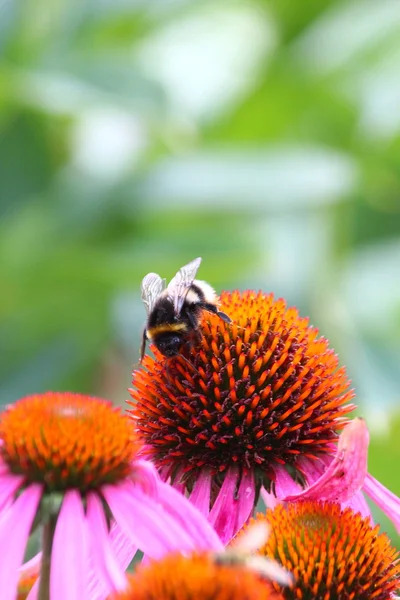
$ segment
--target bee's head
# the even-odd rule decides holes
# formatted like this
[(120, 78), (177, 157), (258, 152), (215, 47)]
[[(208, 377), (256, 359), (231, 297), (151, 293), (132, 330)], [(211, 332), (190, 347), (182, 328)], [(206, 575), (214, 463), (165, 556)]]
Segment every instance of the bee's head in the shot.
[(176, 356), (180, 351), (184, 342), (182, 335), (177, 333), (169, 333), (159, 337), (156, 341), (156, 345), (159, 350), (164, 356), (169, 357)]

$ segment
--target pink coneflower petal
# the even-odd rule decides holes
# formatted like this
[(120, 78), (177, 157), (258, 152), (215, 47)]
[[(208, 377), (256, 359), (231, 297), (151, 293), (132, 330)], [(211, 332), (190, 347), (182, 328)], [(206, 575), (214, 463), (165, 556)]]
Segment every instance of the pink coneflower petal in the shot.
[(363, 489), (367, 495), (371, 498), (384, 513), (388, 516), (395, 526), (398, 533), (400, 534), (400, 499), (373, 477), (369, 474), (367, 474), (364, 484)]
[(32, 523), (35, 517), (42, 493), (42, 487), (38, 484), (31, 484), (2, 515), (0, 522), (0, 539), (6, 541), (7, 545), (2, 551), (1, 555), (0, 566), (1, 600), (15, 600), (19, 574), (18, 570), (22, 563)]
[[(238, 531), (236, 514), (237, 500), (235, 500), (236, 487), (238, 482), (238, 472), (236, 468), (230, 468), (227, 472), (223, 483), (210, 513), (209, 520), (218, 532), (223, 543), (227, 544)], [(240, 529), (242, 524), (238, 525)]]
[(206, 517), (208, 517), (210, 510), (210, 503), (211, 485), (212, 477), (209, 470), (205, 469), (201, 471), (199, 476), (194, 485), (190, 498), (191, 503)]
[(91, 557), (94, 563), (96, 570), (103, 579), (110, 590), (122, 591), (127, 587), (127, 580), (123, 571), (120, 567), (117, 561), (110, 544), (109, 535), (102, 502), (96, 494), (92, 492), (87, 495), (87, 509), (86, 514), (89, 533), (91, 540)]
[(158, 496), (158, 484), (159, 478), (157, 470), (153, 464), (148, 461), (138, 459), (133, 463), (133, 467), (135, 474), (135, 482), (141, 485), (142, 489), (152, 497), (157, 500)]
[(88, 532), (81, 497), (78, 491), (70, 490), (65, 493), (54, 533), (51, 562), (50, 585), (50, 597), (59, 600), (81, 600), (87, 597), (87, 571), (88, 549)]
[(348, 508), (352, 509), (354, 513), (360, 513), (362, 517), (370, 517), (372, 523), (372, 517), (370, 509), (364, 495), (361, 491), (357, 491), (350, 499), (346, 501), (341, 503), (342, 510)]
[(325, 500), (337, 502), (344, 502), (351, 498), (363, 485), (367, 472), (367, 455), (369, 440), (369, 433), (364, 420), (357, 418), (350, 422), (344, 429), (340, 436), (336, 455), (329, 466), (318, 480), (302, 492), (286, 496), (283, 500), (288, 501), (303, 499), (316, 500)]
[(21, 486), (24, 480), (23, 476), (20, 476), (9, 473), (2, 473), (0, 480), (0, 510), (4, 510), (11, 501), (14, 494)]
[(237, 527), (240, 528), (242, 523), (245, 523), (251, 515), (254, 507), (255, 499), (255, 486), (254, 475), (252, 471), (243, 471), (237, 495), (238, 499), (237, 516)]
[(194, 541), (197, 549), (203, 549), (218, 550), (224, 547), (215, 531), (204, 518), (198, 510), (179, 492), (168, 484), (162, 483), (160, 487), (163, 508), (180, 523), (183, 529), (187, 531)]
[[(123, 572), (127, 569), (137, 551), (137, 546), (134, 546), (130, 540), (123, 531), (119, 525), (114, 522), (109, 535), (109, 541), (112, 548), (112, 551), (116, 558), (120, 567)], [(88, 599), (93, 600), (103, 600), (109, 596), (110, 591), (109, 587), (104, 581), (99, 579), (97, 570), (92, 565), (89, 571), (88, 578)]]
[(118, 524), (122, 527), (133, 543), (145, 553), (154, 558), (160, 558), (166, 552), (177, 549), (182, 545), (186, 549), (190, 549), (192, 545), (186, 533), (182, 530), (177, 531), (176, 525), (162, 509), (160, 505), (154, 501), (134, 486), (103, 486), (103, 494)]

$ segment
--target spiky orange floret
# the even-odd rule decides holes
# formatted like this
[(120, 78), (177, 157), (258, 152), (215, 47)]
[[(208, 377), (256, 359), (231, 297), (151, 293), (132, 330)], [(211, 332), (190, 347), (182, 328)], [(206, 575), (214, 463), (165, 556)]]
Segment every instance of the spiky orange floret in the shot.
[(108, 401), (78, 394), (49, 392), (24, 398), (9, 407), (0, 417), (0, 426), (1, 456), (13, 473), (24, 475), (27, 482), (39, 482), (45, 485), (46, 491), (61, 491), (74, 486), (83, 492), (106, 483), (113, 483), (126, 477), (131, 471), (131, 463), (138, 451), (140, 445), (128, 419)]
[(264, 520), (271, 525), (271, 533), (264, 548), (259, 549), (261, 554), (276, 560), (293, 573), (296, 580), (293, 587), (281, 590), (285, 600), (391, 600), (395, 591), (400, 591), (400, 573), (399, 554), (391, 545), (386, 534), (379, 534), (379, 526), (373, 527), (368, 517), (364, 518), (349, 508), (342, 510), (338, 504), (310, 501), (282, 504), (266, 514), (257, 515), (257, 520)]
[(137, 572), (130, 579), (129, 589), (124, 593), (113, 596), (114, 600), (235, 600), (281, 600), (282, 596), (274, 590), (271, 584), (260, 580), (254, 573), (242, 567), (219, 565), (208, 555), (204, 554), (185, 557), (180, 554), (172, 554), (167, 556), (158, 562), (153, 562), (148, 565), (139, 567)]
[(202, 335), (200, 343), (182, 350), (194, 368), (181, 358), (167, 359), (153, 348), (155, 360), (146, 355), (142, 368), (133, 372), (132, 407), (131, 414), (153, 458), (159, 466), (179, 467), (183, 464), (189, 475), (205, 465), (220, 473), (234, 463), (243, 468), (253, 468), (273, 478), (273, 467), (277, 465), (295, 466), (298, 456), (314, 457), (320, 453), (331, 452), (331, 445), (346, 421), (343, 417), (355, 407), (348, 404), (353, 394), (344, 368), (338, 368), (338, 358), (324, 337), (318, 337), (318, 330), (310, 326), (307, 318), (301, 318), (295, 308), (287, 308), (283, 299), (275, 300), (272, 294), (234, 291), (222, 293), (220, 300), (221, 309), (231, 317), (233, 323), (227, 324), (215, 315), (203, 311), (200, 329)]

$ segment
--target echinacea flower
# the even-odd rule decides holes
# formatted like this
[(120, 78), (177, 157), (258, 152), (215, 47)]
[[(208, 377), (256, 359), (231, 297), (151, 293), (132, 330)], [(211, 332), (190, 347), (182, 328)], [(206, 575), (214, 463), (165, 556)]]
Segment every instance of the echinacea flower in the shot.
[[(140, 565), (134, 575), (130, 577), (130, 587), (123, 592), (112, 596), (112, 600), (266, 600), (284, 600), (278, 589), (293, 584), (293, 576), (275, 560), (250, 554), (265, 547), (271, 528), (262, 522), (248, 528), (232, 548), (216, 553), (192, 553), (188, 556), (173, 553), (158, 561), (153, 561), (149, 564)], [(274, 588), (273, 581), (278, 583)]]
[(291, 587), (283, 588), (273, 582), (275, 589), (281, 592), (285, 600), (311, 599), (320, 600), (391, 600), (400, 589), (400, 570), (399, 553), (391, 544), (386, 534), (379, 532), (379, 526), (373, 526), (369, 518), (365, 517), (349, 508), (341, 509), (339, 504), (315, 501), (300, 501), (287, 504), (280, 504), (274, 509), (258, 515), (255, 521), (251, 521), (249, 527), (257, 523), (266, 523), (272, 528), (265, 545), (260, 551), (263, 556), (276, 560), (294, 574), (294, 583)]
[[(159, 558), (169, 551), (218, 548), (222, 545), (206, 521), (183, 496), (162, 482), (151, 465), (138, 458), (140, 443), (125, 415), (107, 401), (77, 394), (49, 392), (24, 398), (6, 409), (0, 418), (0, 546), (2, 559), (0, 563), (1, 600), (14, 600), (26, 546), (32, 527), (39, 522), (43, 529), (43, 539), (40, 578), (32, 590), (32, 598), (63, 600), (88, 597), (89, 573), (93, 570), (104, 592), (91, 598), (106, 597), (111, 590), (125, 589), (126, 581), (124, 570), (138, 547), (150, 557)], [(109, 531), (111, 525), (116, 538), (130, 545), (122, 560), (115, 551), (116, 546)]]
[(233, 320), (230, 325), (210, 313), (204, 313), (201, 323), (202, 338), (199, 344), (185, 351), (185, 359), (166, 359), (154, 349), (155, 359), (145, 356), (142, 368), (133, 372), (132, 405), (131, 413), (137, 430), (144, 439), (147, 454), (159, 469), (163, 477), (179, 489), (187, 491), (193, 504), (206, 514), (226, 544), (251, 515), (261, 487), (276, 495), (281, 482), (288, 478), (305, 484), (314, 481), (314, 462), (322, 457), (329, 458), (335, 452), (334, 443), (346, 422), (345, 416), (354, 408), (349, 402), (353, 396), (345, 370), (338, 367), (338, 358), (325, 339), (293, 308), (287, 308), (284, 300), (274, 300), (272, 295), (248, 291), (221, 294), (221, 309)]
[[(309, 489), (312, 497), (350, 503), (364, 514), (369, 513), (361, 488), (381, 507), (400, 529), (400, 500), (367, 473), (368, 431), (358, 421), (345, 433), (338, 451), (337, 444), (340, 433), (349, 421), (347, 416), (355, 406), (349, 402), (353, 396), (344, 367), (339, 368), (337, 356), (328, 343), (294, 308), (287, 308), (284, 300), (274, 300), (273, 295), (246, 291), (221, 294), (221, 309), (233, 320), (230, 325), (210, 313), (204, 313), (200, 325), (202, 337), (196, 346), (184, 348), (184, 358), (167, 359), (154, 349), (155, 358), (145, 357), (142, 368), (133, 372), (131, 413), (137, 432), (144, 438), (146, 455), (155, 463), (163, 477), (189, 496), (192, 503), (207, 516), (226, 544), (252, 514), (260, 490), (271, 506)], [(341, 453), (351, 439), (353, 445), (343, 468)]]

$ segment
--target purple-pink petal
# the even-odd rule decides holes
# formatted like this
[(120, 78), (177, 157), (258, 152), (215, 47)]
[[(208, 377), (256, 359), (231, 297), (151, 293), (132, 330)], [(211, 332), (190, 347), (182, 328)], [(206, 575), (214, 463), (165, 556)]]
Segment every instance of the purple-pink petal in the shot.
[(237, 531), (240, 530), (252, 514), (255, 502), (255, 486), (254, 475), (252, 471), (244, 471), (242, 475), (237, 496), (238, 496), (237, 503), (238, 501), (236, 512), (237, 515), (236, 526)]
[(235, 500), (235, 495), (238, 482), (238, 469), (230, 467), (227, 472), (223, 483), (209, 515), (209, 520), (212, 524), (223, 542), (223, 544), (227, 544), (234, 536), (238, 531), (236, 514), (237, 508), (237, 500)]
[(391, 492), (377, 480), (369, 474), (367, 474), (364, 484), (363, 489), (367, 495), (371, 498), (384, 513), (388, 516), (395, 526), (398, 533), (400, 534), (400, 498)]
[(353, 512), (360, 513), (364, 517), (369, 517), (372, 522), (372, 517), (370, 509), (362, 491), (358, 491), (348, 500), (341, 503), (342, 509), (349, 508), (353, 510)]
[(38, 598), (38, 596), (40, 581), (41, 580), (37, 579), (27, 596), (26, 600), (37, 600)]
[(282, 499), (289, 501), (302, 499), (335, 501), (341, 503), (350, 499), (363, 485), (367, 472), (367, 456), (369, 440), (368, 430), (363, 419), (357, 417), (347, 425), (340, 436), (336, 454), (332, 461), (321, 477), (305, 490), (295, 494), (291, 494)]
[(36, 514), (42, 493), (42, 487), (38, 484), (32, 484), (25, 490), (7, 510), (2, 513), (0, 520), (0, 535), (1, 555), (0, 566), (1, 600), (15, 600), (17, 587), (19, 578), (19, 568), (22, 563), (32, 524)]
[(190, 501), (203, 515), (207, 517), (210, 511), (210, 505), (211, 485), (212, 477), (210, 472), (208, 469), (204, 468), (200, 473), (194, 485), (192, 492), (190, 496)]
[(127, 484), (118, 486), (103, 486), (103, 494), (113, 514), (116, 521), (135, 545), (145, 553), (154, 558), (159, 558), (169, 551), (180, 549), (193, 549), (193, 544), (187, 533), (163, 510), (161, 505), (155, 502), (137, 486)]
[(110, 542), (108, 529), (103, 506), (101, 501), (95, 493), (92, 492), (87, 495), (87, 510), (86, 515), (87, 523), (90, 539), (90, 555), (94, 565), (94, 569), (103, 580), (110, 591), (121, 591), (125, 589), (127, 585), (127, 579), (114, 554)]
[(88, 549), (88, 532), (81, 497), (78, 491), (70, 490), (65, 493), (56, 525), (53, 542), (51, 561), (50, 584), (50, 597), (60, 600), (81, 600), (87, 597)]
[(157, 470), (153, 464), (148, 461), (142, 459), (138, 459), (132, 464), (132, 468), (134, 475), (134, 481), (142, 487), (147, 494), (151, 496), (155, 499), (158, 499), (158, 488), (159, 476)]
[(218, 550), (224, 547), (214, 529), (198, 509), (194, 507), (188, 499), (170, 485), (164, 483), (160, 483), (160, 501), (164, 509), (179, 523), (183, 530), (187, 531), (190, 536), (193, 540), (196, 548), (201, 549)]
[(15, 493), (22, 485), (24, 480), (23, 476), (16, 475), (8, 472), (5, 472), (0, 475), (0, 511), (1, 511), (9, 507), (12, 502)]

